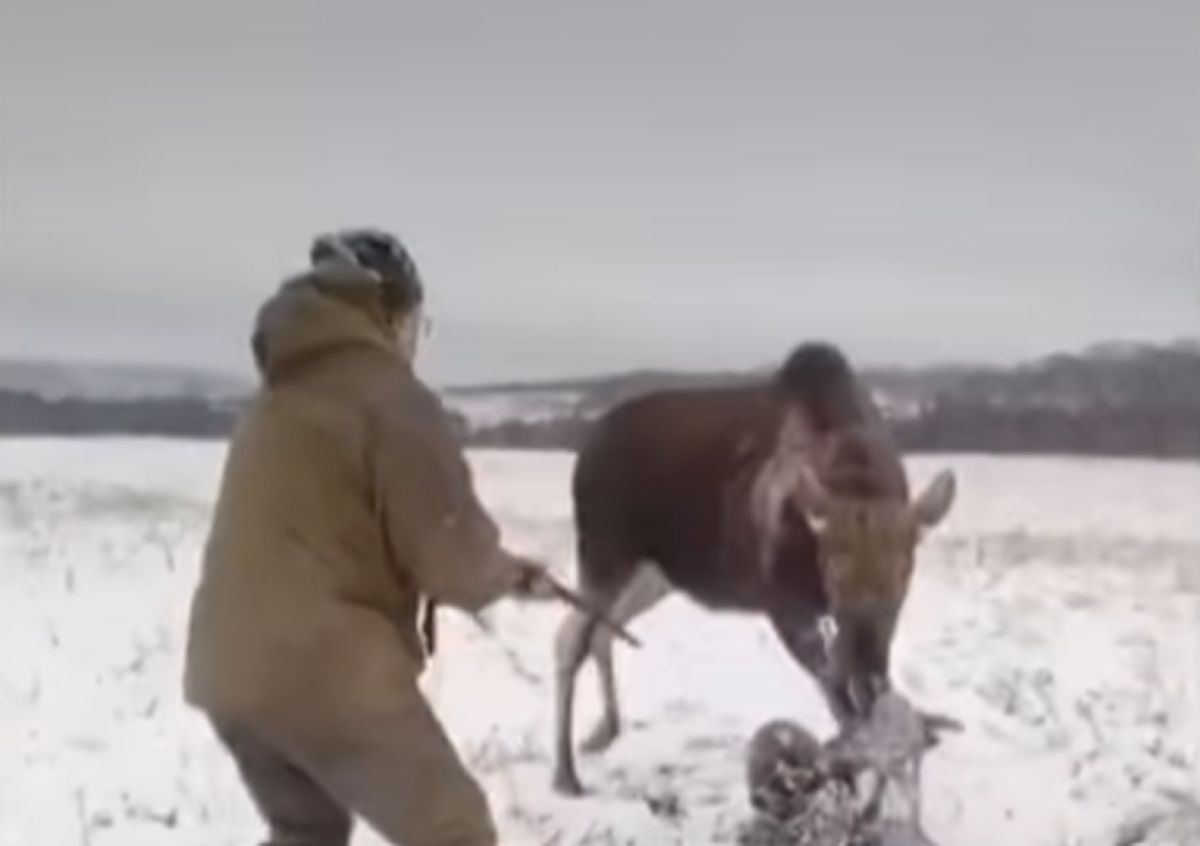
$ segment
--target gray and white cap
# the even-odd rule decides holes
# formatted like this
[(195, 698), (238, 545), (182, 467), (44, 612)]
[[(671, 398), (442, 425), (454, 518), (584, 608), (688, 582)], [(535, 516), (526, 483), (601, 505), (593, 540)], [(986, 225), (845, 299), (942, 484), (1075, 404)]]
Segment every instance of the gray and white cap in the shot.
[(424, 290), (418, 269), (409, 253), (396, 237), (385, 231), (373, 228), (353, 228), (320, 235), (315, 238), (310, 249), (310, 261), (314, 266), (329, 261), (345, 262), (369, 272), (379, 280), (386, 305), (391, 311), (404, 312), (412, 310), (424, 301)]

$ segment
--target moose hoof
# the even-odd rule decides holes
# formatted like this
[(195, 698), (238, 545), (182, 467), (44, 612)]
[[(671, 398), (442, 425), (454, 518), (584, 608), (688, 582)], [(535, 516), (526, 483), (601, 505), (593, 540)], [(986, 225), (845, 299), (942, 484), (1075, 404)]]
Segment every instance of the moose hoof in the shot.
[(578, 777), (573, 771), (560, 769), (556, 773), (553, 780), (553, 788), (555, 792), (562, 796), (570, 798), (578, 798), (584, 796), (584, 791), (581, 783)]
[(619, 728), (615, 722), (602, 720), (580, 746), (581, 751), (587, 754), (598, 754), (608, 750), (619, 736)]

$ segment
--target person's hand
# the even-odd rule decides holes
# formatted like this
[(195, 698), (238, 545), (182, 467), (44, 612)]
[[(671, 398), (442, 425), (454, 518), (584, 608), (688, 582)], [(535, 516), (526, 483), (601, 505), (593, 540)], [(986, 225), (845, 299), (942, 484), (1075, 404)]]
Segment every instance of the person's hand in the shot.
[(611, 630), (617, 637), (635, 647), (640, 647), (640, 642), (606, 614), (604, 609), (595, 607), (586, 597), (558, 582), (542, 564), (525, 558), (514, 556), (515, 573), (513, 583), (509, 590), (510, 595), (520, 599), (562, 602)]
[(519, 599), (534, 600), (552, 600), (560, 598), (560, 590), (558, 584), (549, 574), (546, 567), (539, 563), (525, 558), (516, 558), (517, 568), (516, 577), (510, 593)]

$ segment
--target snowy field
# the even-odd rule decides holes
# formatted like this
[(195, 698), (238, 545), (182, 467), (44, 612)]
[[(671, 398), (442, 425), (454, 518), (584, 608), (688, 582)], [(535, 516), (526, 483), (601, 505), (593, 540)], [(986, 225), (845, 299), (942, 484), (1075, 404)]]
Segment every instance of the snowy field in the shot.
[[(918, 483), (948, 462), (960, 475), (960, 502), (924, 551), (896, 646), (897, 682), (919, 702), (959, 716), (968, 728), (929, 758), (926, 786), (927, 827), (943, 846), (1112, 846), (1142, 842), (1122, 826), (1158, 814), (1200, 790), (1200, 465), (1118, 461), (954, 457), (910, 461)], [(0, 442), (0, 846), (249, 846), (262, 832), (229, 762), (180, 695), (182, 636), (202, 538), (223, 450), (215, 444), (93, 440)], [(674, 598), (634, 625), (648, 647), (618, 654), (629, 731), (605, 757), (580, 759), (590, 797), (570, 802), (550, 793), (551, 645), (560, 611), (503, 604), (493, 612), (494, 638), (448, 613), (440, 657), (425, 680), (427, 691), (491, 796), (506, 844), (687, 844), (730, 843), (748, 812), (740, 765), (743, 742), (767, 718), (787, 716), (829, 730), (815, 691), (758, 619), (709, 616)], [(515, 548), (549, 557), (564, 575), (573, 569), (565, 455), (474, 454), (480, 488)], [(599, 702), (590, 670), (581, 681), (579, 729), (589, 728)], [(381, 842), (361, 829), (357, 846)]]

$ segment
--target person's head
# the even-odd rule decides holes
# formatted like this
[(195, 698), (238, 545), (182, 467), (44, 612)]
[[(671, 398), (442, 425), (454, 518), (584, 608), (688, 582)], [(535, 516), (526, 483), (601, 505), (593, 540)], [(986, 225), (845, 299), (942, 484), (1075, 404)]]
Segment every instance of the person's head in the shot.
[(377, 280), (381, 310), (397, 344), (410, 359), (414, 358), (418, 339), (423, 326), (424, 286), (414, 261), (397, 238), (380, 229), (359, 228), (324, 234), (315, 238), (310, 249), (310, 261), (315, 268), (328, 263), (348, 264), (367, 272)]

